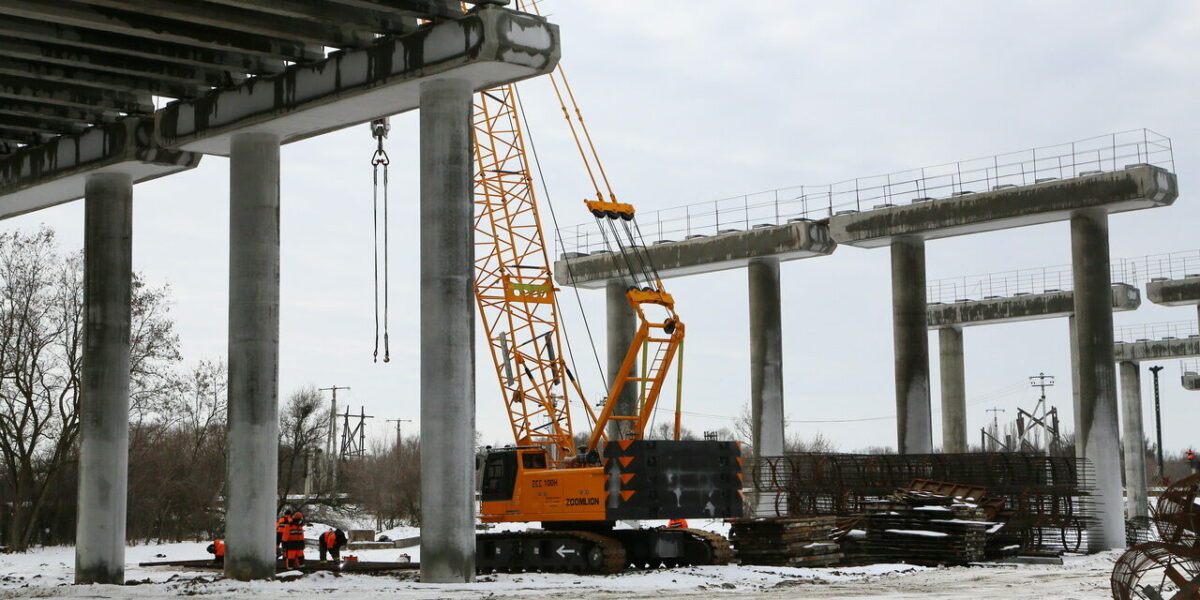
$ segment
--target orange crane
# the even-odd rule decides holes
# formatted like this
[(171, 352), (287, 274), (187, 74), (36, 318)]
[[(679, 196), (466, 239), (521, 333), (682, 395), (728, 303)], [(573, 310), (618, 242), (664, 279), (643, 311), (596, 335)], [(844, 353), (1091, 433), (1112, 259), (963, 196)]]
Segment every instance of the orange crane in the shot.
[[(682, 346), (685, 329), (645, 249), (632, 205), (617, 201), (570, 88), (560, 67), (549, 76), (594, 190), (584, 204), (599, 223), (614, 260), (627, 276), (627, 298), (639, 319), (636, 335), (599, 414), (592, 409), (566, 360), (549, 258), (535, 196), (514, 85), (482, 91), (476, 99), (474, 116), (476, 231), (476, 297), (493, 362), (514, 434), (515, 446), (489, 450), (483, 462), (481, 519), (486, 522), (542, 522), (543, 530), (480, 534), (476, 562), (481, 570), (535, 570), (609, 573), (635, 565), (722, 564), (730, 558), (729, 542), (719, 535), (692, 529), (614, 529), (617, 520), (736, 517), (742, 512), (740, 447), (733, 441), (679, 441), (679, 406), (677, 401), (674, 441), (644, 440), (667, 375)], [(582, 405), (592, 430), (585, 445), (575, 447), (570, 404)], [(639, 387), (637, 406), (618, 415), (616, 399), (629, 384)], [(622, 423), (623, 439), (608, 440), (605, 433), (608, 423)], [(639, 353), (642, 357), (642, 372), (634, 373)]]

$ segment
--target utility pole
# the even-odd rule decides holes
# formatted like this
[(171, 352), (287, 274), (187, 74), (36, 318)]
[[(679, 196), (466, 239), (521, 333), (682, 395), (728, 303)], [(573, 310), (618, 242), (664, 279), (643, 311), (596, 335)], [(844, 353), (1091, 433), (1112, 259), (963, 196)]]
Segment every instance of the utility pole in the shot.
[(997, 445), (1001, 444), (999, 440), (998, 413), (1005, 412), (1005, 409), (1001, 409), (997, 407), (993, 407), (992, 409), (987, 409), (986, 412), (993, 412), (993, 421), (991, 437), (992, 441), (993, 451), (995, 451)]
[(385, 422), (389, 423), (394, 422), (396, 423), (396, 447), (398, 450), (402, 448), (402, 442), (401, 427), (402, 423), (409, 423), (414, 422), (410, 419), (390, 419)]
[(1165, 367), (1157, 365), (1149, 368), (1153, 375), (1153, 381), (1155, 404), (1156, 432), (1157, 432), (1157, 465), (1158, 479), (1161, 484), (1164, 480), (1164, 467), (1162, 433), (1160, 402), (1159, 383), (1159, 372)]
[(320, 388), (319, 391), (331, 391), (332, 398), (329, 416), (329, 425), (326, 442), (325, 455), (329, 468), (328, 478), (331, 490), (336, 486), (337, 480), (338, 462), (340, 454), (340, 449), (337, 444), (337, 390), (350, 390), (350, 387), (335, 385), (327, 388)]

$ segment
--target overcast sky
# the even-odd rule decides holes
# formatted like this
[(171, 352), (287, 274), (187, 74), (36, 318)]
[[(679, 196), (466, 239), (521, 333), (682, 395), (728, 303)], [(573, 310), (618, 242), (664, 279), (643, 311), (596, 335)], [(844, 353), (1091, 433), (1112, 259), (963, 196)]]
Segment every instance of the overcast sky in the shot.
[[(1181, 195), (1173, 207), (1115, 215), (1110, 221), (1113, 258), (1196, 249), (1200, 211), (1190, 194), (1200, 147), (1197, 101), (1200, 96), (1200, 4), (1192, 2), (798, 2), (773, 6), (701, 0), (677, 1), (545, 0), (542, 7), (561, 28), (566, 69), (619, 197), (644, 211), (786, 186), (825, 183), (1147, 127), (1173, 138)], [(282, 153), (282, 251), (281, 396), (306, 385), (351, 387), (344, 400), (376, 417), (371, 430), (383, 435), (385, 419), (419, 419), (416, 113), (392, 119), (391, 364), (372, 364), (371, 139), (366, 125), (285, 146)], [(845, 451), (895, 443), (889, 251), (842, 247), (829, 257), (783, 263), (784, 370), (788, 433), (806, 437), (822, 432)], [(186, 361), (224, 357), (227, 342), (228, 160), (210, 155), (198, 169), (135, 187), (134, 267), (151, 281), (170, 283)], [(684, 426), (699, 431), (729, 427), (749, 401), (749, 374), (746, 272), (738, 270), (667, 281), (688, 330)], [(1062, 319), (968, 329), (965, 334), (969, 437), (974, 442), (991, 409), (1033, 408), (1026, 377), (1042, 372), (1059, 377), (1048, 396), (1070, 422), (1071, 405), (1067, 323)], [(928, 279), (1070, 263), (1069, 226), (1059, 223), (930, 242), (927, 246)], [(532, 130), (549, 181), (551, 201), (563, 227), (588, 221), (580, 200), (589, 193), (544, 80), (522, 85)], [(1177, 361), (1166, 361), (1161, 386), (1167, 449), (1200, 446), (1200, 394), (1181, 389)], [(486, 350), (481, 344), (477, 364), (478, 425), (488, 443), (512, 441)], [(4, 221), (4, 230), (54, 226), (65, 249), (82, 247), (82, 202)], [(604, 394), (573, 293), (564, 289), (567, 328), (589, 398)], [(1122, 324), (1196, 319), (1195, 308), (1163, 308), (1146, 302), (1139, 311), (1114, 316)], [(580, 295), (603, 357), (603, 291), (584, 291)], [(936, 334), (931, 335), (935, 446), (941, 443)], [(1143, 375), (1147, 433), (1153, 435), (1153, 404), (1149, 372)]]

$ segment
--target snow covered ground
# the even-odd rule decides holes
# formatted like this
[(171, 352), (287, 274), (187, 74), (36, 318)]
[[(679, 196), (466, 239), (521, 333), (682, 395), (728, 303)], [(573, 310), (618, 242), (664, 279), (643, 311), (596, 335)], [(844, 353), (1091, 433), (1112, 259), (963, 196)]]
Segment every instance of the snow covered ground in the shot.
[[(567, 600), (641, 598), (660, 600), (704, 597), (790, 599), (823, 598), (897, 600), (968, 598), (1018, 598), (1022, 600), (1109, 600), (1108, 575), (1119, 552), (1067, 558), (1062, 566), (997, 565), (932, 569), (907, 565), (877, 565), (853, 568), (794, 568), (739, 566), (690, 567), (652, 571), (631, 571), (611, 576), (581, 576), (561, 574), (506, 574), (481, 577), (477, 583), (457, 585), (420, 584), (414, 572), (391, 575), (348, 575), (317, 573), (283, 581), (245, 583), (222, 580), (218, 572), (161, 567), (137, 567), (139, 562), (204, 558), (206, 542), (128, 547), (126, 578), (141, 583), (123, 587), (71, 585), (74, 556), (72, 547), (41, 548), (26, 554), (0, 555), (0, 598), (101, 598), (130, 599), (199, 596), (263, 600), (297, 599), (315, 596), (361, 600), (388, 599), (554, 599)], [(419, 547), (354, 552), (361, 560), (392, 561), (404, 552), (419, 561)], [(392, 538), (409, 537), (418, 532), (411, 528), (398, 528)], [(720, 522), (691, 524), (719, 530), (724, 526)]]

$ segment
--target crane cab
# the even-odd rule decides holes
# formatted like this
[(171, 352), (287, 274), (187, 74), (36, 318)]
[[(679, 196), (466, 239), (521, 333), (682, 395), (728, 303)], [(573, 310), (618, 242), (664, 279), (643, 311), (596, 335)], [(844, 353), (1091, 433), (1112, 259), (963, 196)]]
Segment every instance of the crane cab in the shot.
[(601, 466), (570, 468), (551, 468), (547, 451), (540, 447), (513, 447), (490, 450), (484, 460), (481, 490), (481, 519), (486, 522), (573, 521), (605, 521), (605, 475)]

